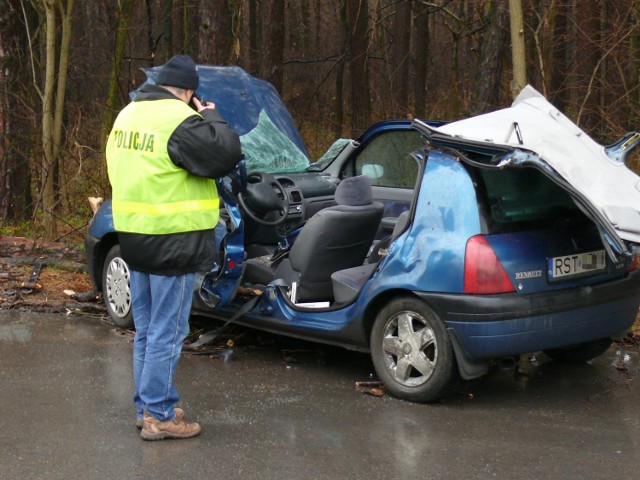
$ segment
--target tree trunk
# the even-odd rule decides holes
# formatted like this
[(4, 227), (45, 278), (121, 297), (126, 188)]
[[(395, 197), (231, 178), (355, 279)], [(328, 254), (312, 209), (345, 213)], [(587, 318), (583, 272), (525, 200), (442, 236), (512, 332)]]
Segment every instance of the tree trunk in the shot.
[(588, 132), (598, 124), (597, 111), (598, 103), (596, 91), (599, 77), (599, 73), (596, 68), (601, 54), (599, 41), (600, 35), (599, 0), (581, 0), (575, 11), (577, 28), (577, 48), (576, 52), (578, 91), (575, 99), (577, 108), (576, 123)]
[(27, 156), (32, 148), (31, 140), (33, 133), (28, 123), (22, 114), (27, 97), (20, 92), (22, 85), (27, 84), (28, 73), (20, 54), (28, 49), (27, 40), (21, 18), (20, 0), (11, 0), (6, 3), (6, 10), (0, 14), (0, 220), (13, 221), (29, 218), (29, 208), (31, 197), (30, 175)]
[(45, 84), (43, 92), (42, 125), (43, 162), (40, 169), (41, 174), (40, 205), (43, 212), (43, 223), (46, 239), (51, 240), (56, 237), (57, 231), (56, 220), (54, 214), (55, 199), (54, 180), (54, 169), (55, 165), (53, 132), (55, 79), (56, 75), (55, 69), (56, 59), (56, 32), (57, 28), (56, 21), (55, 0), (43, 0), (45, 9), (46, 27), (45, 66)]
[(229, 0), (217, 0), (214, 2), (200, 1), (200, 8), (199, 17), (201, 21), (201, 25), (198, 58), (198, 62), (206, 64), (215, 64), (222, 65), (228, 63), (230, 54), (231, 39), (231, 18), (229, 12)]
[(427, 62), (429, 55), (429, 17), (426, 7), (422, 6), (417, 8), (415, 20), (416, 25), (415, 72), (414, 90), (415, 104), (414, 110), (416, 118), (425, 118), (427, 66)]
[(369, 44), (367, 35), (369, 14), (367, 0), (347, 0), (347, 34), (350, 58), (349, 66), (350, 82), (351, 135), (354, 136), (361, 132), (369, 125), (371, 113), (370, 93), (367, 54)]
[(629, 54), (630, 60), (627, 70), (627, 74), (629, 79), (629, 83), (627, 89), (630, 93), (629, 101), (632, 106), (632, 123), (637, 125), (640, 120), (640, 29), (638, 23), (638, 19), (640, 19), (640, 1), (634, 0), (631, 7), (634, 10), (630, 16), (630, 24), (628, 28), (632, 29), (632, 33), (630, 41), (630, 50)]
[(568, 0), (565, 6), (566, 23), (567, 33), (565, 55), (566, 53), (565, 65), (567, 69), (565, 74), (567, 90), (567, 103), (565, 113), (568, 113), (574, 120), (579, 108), (579, 103), (581, 99), (580, 84), (580, 77), (578, 65), (579, 61), (579, 43), (578, 39), (580, 32), (578, 25), (577, 13), (578, 9), (577, 0)]
[(498, 106), (500, 97), (500, 90), (503, 59), (506, 48), (507, 7), (503, 1), (492, 2), (487, 18), (493, 19), (484, 38), (481, 48), (480, 62), (477, 70), (483, 74), (477, 75), (474, 85), (471, 108), (472, 114), (480, 114)]
[[(43, 147), (43, 161), (41, 169), (41, 206), (43, 214), (42, 220), (46, 239), (53, 240), (57, 236), (56, 203), (56, 172), (62, 188), (59, 192), (64, 198), (66, 185), (64, 178), (64, 163), (60, 153), (62, 134), (62, 128), (69, 54), (69, 46), (71, 38), (71, 14), (73, 7), (73, 0), (67, 0), (66, 5), (60, 0), (43, 0), (45, 10), (46, 24), (45, 51), (46, 59), (45, 82), (43, 97), (42, 137)], [(57, 42), (57, 16), (59, 12), (62, 29), (59, 46)], [(56, 61), (58, 50), (60, 54), (56, 72)]]
[(344, 83), (345, 57), (348, 51), (347, 38), (347, 32), (348, 26), (347, 22), (346, 5), (344, 1), (338, 3), (338, 14), (340, 31), (343, 32), (342, 47), (341, 57), (338, 60), (335, 71), (335, 105), (334, 110), (335, 114), (334, 129), (334, 138), (342, 138), (342, 130), (344, 122)]
[(549, 76), (549, 88), (550, 98), (555, 106), (562, 111), (566, 111), (567, 106), (569, 99), (569, 87), (568, 83), (569, 77), (568, 73), (571, 67), (568, 62), (570, 53), (568, 37), (569, 34), (567, 20), (567, 6), (561, 2), (555, 8), (556, 12), (554, 16), (553, 29), (553, 43), (551, 46)]
[[(120, 71), (122, 64), (125, 50), (129, 24), (132, 16), (133, 6), (133, 0), (122, 0), (115, 42), (114, 54), (112, 58), (112, 62), (105, 108), (103, 116), (100, 140), (100, 148), (104, 147), (106, 140), (115, 120), (118, 110), (119, 100), (118, 95)], [(103, 164), (102, 178), (106, 179), (106, 165)]]
[(241, 41), (243, 6), (242, 0), (230, 0), (229, 11), (228, 9), (229, 21), (229, 25), (227, 37), (228, 37), (229, 47), (227, 63), (232, 64), (237, 64), (241, 53)]
[(67, 0), (66, 8), (62, 0), (58, 0), (58, 8), (61, 19), (62, 32), (60, 39), (60, 54), (58, 68), (56, 91), (55, 113), (53, 127), (53, 156), (58, 175), (59, 191), (60, 200), (65, 212), (71, 212), (64, 156), (61, 152), (63, 126), (67, 84), (70, 46), (72, 34), (72, 20), (73, 0)]
[(526, 71), (525, 45), (524, 34), (524, 24), (522, 6), (522, 0), (509, 0), (510, 29), (511, 33), (512, 53), (513, 77), (511, 84), (511, 90), (512, 98), (515, 98), (521, 90), (525, 87), (527, 82)]
[(396, 5), (396, 11), (393, 17), (393, 42), (391, 50), (392, 54), (391, 62), (392, 68), (392, 95), (394, 100), (393, 116), (405, 117), (410, 114), (409, 99), (409, 74), (410, 54), (412, 7), (412, 0), (400, 0)]
[(259, 74), (261, 71), (261, 61), (260, 63), (261, 56), (259, 53), (259, 38), (261, 38), (259, 29), (260, 23), (258, 20), (259, 12), (257, 0), (248, 0), (248, 11), (249, 19), (248, 17), (249, 39), (249, 65), (250, 73), (255, 74)]
[(261, 7), (263, 10), (263, 55), (262, 76), (268, 81), (273, 84), (277, 91), (282, 94), (284, 75), (283, 69), (284, 49), (285, 25), (285, 15), (284, 2), (281, 0), (263, 0)]
[(163, 0), (163, 17), (162, 17), (164, 44), (164, 58), (169, 59), (175, 52), (174, 46), (173, 27), (173, 0)]
[(147, 41), (147, 50), (146, 54), (148, 59), (148, 66), (151, 67), (154, 65), (156, 54), (156, 41), (154, 37), (153, 28), (155, 21), (155, 15), (156, 11), (154, 7), (155, 0), (145, 0), (146, 12), (146, 20), (144, 24), (145, 26)]

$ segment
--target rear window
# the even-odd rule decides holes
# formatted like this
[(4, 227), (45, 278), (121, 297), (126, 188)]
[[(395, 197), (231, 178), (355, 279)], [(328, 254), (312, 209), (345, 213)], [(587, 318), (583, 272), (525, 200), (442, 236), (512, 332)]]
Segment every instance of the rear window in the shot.
[(548, 228), (558, 221), (583, 221), (587, 219), (578, 208), (567, 192), (535, 168), (497, 170), (481, 169), (475, 171), (480, 181), (478, 182), (480, 197), (484, 197), (484, 209), (487, 217), (490, 233), (499, 233), (532, 228)]

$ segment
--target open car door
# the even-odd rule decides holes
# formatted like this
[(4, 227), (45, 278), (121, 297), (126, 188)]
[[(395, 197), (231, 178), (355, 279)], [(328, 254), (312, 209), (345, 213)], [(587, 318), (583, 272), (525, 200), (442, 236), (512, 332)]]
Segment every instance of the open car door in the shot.
[(536, 167), (570, 193), (576, 203), (599, 227), (605, 245), (610, 248), (609, 254), (613, 255), (628, 252), (628, 243), (640, 245), (640, 177), (625, 166), (625, 159), (640, 143), (640, 134), (633, 131), (611, 146), (601, 146), (546, 100), (541, 94), (528, 85), (521, 92), (510, 107), (435, 128), (421, 122), (416, 122), (416, 127), (426, 133), (431, 143), (437, 146), (456, 150), (461, 160), (488, 168), (518, 168), (526, 165)]

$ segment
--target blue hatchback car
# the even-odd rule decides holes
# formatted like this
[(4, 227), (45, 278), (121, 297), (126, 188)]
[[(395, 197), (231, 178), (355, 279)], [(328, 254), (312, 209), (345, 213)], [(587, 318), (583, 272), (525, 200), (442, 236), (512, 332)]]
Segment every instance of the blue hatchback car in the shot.
[[(391, 395), (418, 402), (435, 401), (452, 392), (460, 380), (484, 376), (493, 361), (541, 350), (556, 360), (585, 362), (601, 354), (635, 322), (640, 301), (640, 271), (638, 264), (640, 237), (640, 178), (625, 166), (625, 158), (640, 142), (640, 135), (633, 133), (607, 148), (596, 143), (531, 87), (526, 87), (510, 108), (456, 122), (388, 121), (374, 125), (357, 140), (338, 140), (320, 160), (311, 163), (297, 130), (273, 87), (237, 68), (201, 66), (199, 95), (214, 102), (241, 137), (245, 158), (233, 174), (217, 183), (226, 208), (217, 232), (222, 260), (211, 272), (204, 272), (195, 292), (193, 309), (199, 314), (289, 336), (370, 352), (377, 374)], [(121, 258), (108, 200), (95, 215), (85, 241), (89, 269), (115, 324), (131, 326), (128, 267)], [(152, 82), (155, 70), (146, 72)]]

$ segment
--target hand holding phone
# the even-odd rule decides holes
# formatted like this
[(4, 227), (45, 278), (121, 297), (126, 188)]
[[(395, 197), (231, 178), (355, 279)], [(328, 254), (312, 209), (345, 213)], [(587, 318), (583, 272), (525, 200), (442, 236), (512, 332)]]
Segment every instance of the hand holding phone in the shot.
[(213, 102), (207, 101), (194, 95), (193, 94), (191, 101), (196, 111), (200, 112), (205, 109), (215, 109), (215, 105)]

